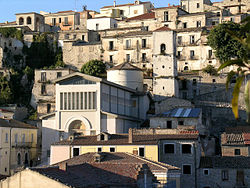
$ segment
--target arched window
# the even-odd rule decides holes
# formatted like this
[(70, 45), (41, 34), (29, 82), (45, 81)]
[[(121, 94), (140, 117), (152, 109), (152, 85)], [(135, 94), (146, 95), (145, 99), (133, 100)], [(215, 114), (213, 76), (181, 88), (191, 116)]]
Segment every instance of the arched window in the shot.
[(20, 17), (19, 20), (19, 25), (23, 25), (24, 24), (24, 20), (23, 17)]
[(165, 54), (166, 49), (166, 45), (165, 44), (161, 44), (160, 47), (161, 54)]
[(17, 164), (20, 165), (21, 165), (21, 155), (22, 154), (18, 153), (17, 158)]
[(32, 23), (31, 18), (32, 17), (27, 17), (27, 24), (31, 24)]
[(185, 66), (184, 69), (186, 71), (190, 70), (189, 69), (188, 66)]

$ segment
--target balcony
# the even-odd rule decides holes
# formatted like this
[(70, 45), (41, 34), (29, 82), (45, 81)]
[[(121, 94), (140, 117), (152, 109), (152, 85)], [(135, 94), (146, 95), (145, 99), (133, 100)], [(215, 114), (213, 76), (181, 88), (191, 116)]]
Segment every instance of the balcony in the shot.
[(177, 58), (179, 61), (183, 61), (186, 60), (186, 56), (180, 55), (181, 56), (177, 56)]
[(197, 56), (190, 56), (189, 59), (192, 60), (198, 60), (200, 58)]
[(12, 144), (12, 147), (17, 148), (32, 148), (32, 145), (35, 145), (31, 142), (16, 142)]
[(181, 47), (190, 46), (197, 46), (200, 45), (196, 42), (191, 43), (189, 42), (177, 42), (177, 47)]

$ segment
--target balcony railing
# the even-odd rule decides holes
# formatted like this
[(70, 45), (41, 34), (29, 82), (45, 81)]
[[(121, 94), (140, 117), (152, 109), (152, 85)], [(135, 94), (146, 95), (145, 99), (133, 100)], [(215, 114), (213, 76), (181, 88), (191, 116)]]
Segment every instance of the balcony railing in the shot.
[(12, 147), (19, 148), (30, 148), (35, 144), (31, 142), (16, 142), (12, 144)]

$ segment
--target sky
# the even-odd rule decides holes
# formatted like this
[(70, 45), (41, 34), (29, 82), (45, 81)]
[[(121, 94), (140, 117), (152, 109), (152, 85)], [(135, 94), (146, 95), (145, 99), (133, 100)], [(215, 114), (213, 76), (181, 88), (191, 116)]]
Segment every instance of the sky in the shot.
[[(0, 0), (0, 23), (7, 21), (15, 21), (15, 13), (35, 12), (39, 13), (41, 11), (49, 12), (53, 12), (69, 10), (74, 10), (81, 11), (83, 5), (87, 5), (87, 9), (92, 10), (98, 11), (101, 7), (109, 5), (113, 5), (113, 0)], [(178, 5), (179, 4), (179, 0), (151, 0), (152, 3), (154, 3), (155, 7), (161, 7), (168, 6), (169, 2), (172, 6), (172, 4)], [(118, 4), (122, 4), (131, 3), (135, 1), (133, 0), (116, 0), (117, 5)], [(141, 0), (144, 1), (151, 1), (149, 0)]]

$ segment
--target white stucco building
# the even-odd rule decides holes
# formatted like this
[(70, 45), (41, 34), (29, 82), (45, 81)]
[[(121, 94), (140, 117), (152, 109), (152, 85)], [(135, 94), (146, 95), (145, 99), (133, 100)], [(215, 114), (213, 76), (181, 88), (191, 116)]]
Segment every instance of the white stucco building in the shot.
[(97, 31), (100, 30), (104, 30), (114, 28), (118, 27), (117, 26), (117, 20), (113, 18), (107, 17), (99, 17), (97, 18), (87, 19), (87, 29), (89, 30), (93, 30)]
[(55, 81), (56, 85), (56, 109), (55, 113), (42, 116), (42, 132), (43, 136), (42, 141), (42, 160), (46, 161), (49, 154), (51, 144), (62, 139), (68, 138), (69, 135), (93, 135), (98, 134), (101, 132), (107, 132), (112, 134), (119, 133), (127, 133), (130, 128), (135, 128), (146, 119), (146, 113), (149, 107), (149, 99), (147, 95), (130, 88), (122, 86), (106, 80), (99, 78), (79, 73), (74, 73), (60, 78)]

